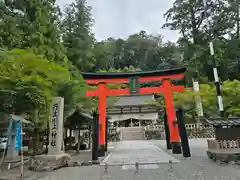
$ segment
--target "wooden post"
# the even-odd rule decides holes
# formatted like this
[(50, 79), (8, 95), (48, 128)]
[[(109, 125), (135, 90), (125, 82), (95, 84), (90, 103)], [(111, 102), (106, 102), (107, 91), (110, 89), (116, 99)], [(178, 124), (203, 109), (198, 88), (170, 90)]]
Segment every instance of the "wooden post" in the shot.
[(188, 139), (187, 132), (185, 125), (184, 118), (184, 113), (182, 109), (178, 109), (176, 115), (177, 113), (177, 118), (179, 130), (179, 132), (181, 140), (182, 147), (183, 153), (183, 157), (187, 158), (191, 157), (191, 155), (189, 145)]
[(106, 125), (105, 138), (105, 152), (109, 151), (108, 150), (108, 116), (106, 119)]
[(168, 121), (169, 128), (170, 134), (170, 139), (172, 147), (172, 150), (174, 154), (181, 154), (181, 149), (179, 133), (177, 123), (176, 113), (175, 110), (173, 97), (172, 88), (171, 84), (170, 79), (164, 79), (162, 83), (163, 89), (163, 94), (165, 99), (166, 109)]
[(98, 143), (99, 136), (98, 138), (99, 133), (98, 128), (99, 130), (99, 114), (98, 116), (97, 112), (94, 111), (93, 113), (93, 117), (92, 132), (92, 161), (97, 161), (98, 159), (98, 150), (99, 142)]
[(104, 156), (105, 148), (106, 124), (106, 102), (107, 94), (106, 96), (107, 89), (105, 84), (104, 83), (100, 83), (97, 90), (99, 94), (98, 112), (99, 114), (99, 156)]
[(167, 117), (166, 110), (165, 111), (164, 116), (164, 120), (165, 134), (166, 142), (166, 146), (168, 150), (171, 149), (172, 149), (170, 139), (170, 134), (169, 130)]

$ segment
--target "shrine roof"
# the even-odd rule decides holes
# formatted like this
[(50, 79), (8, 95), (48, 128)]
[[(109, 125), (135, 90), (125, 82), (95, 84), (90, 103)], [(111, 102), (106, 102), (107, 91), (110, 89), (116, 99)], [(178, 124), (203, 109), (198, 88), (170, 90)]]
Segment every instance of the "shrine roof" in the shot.
[(217, 118), (214, 118), (204, 119), (206, 123), (215, 127), (221, 127), (226, 126), (233, 127), (240, 126), (240, 117), (233, 117), (225, 119), (221, 117)]
[(139, 76), (142, 77), (162, 76), (172, 75), (183, 74), (186, 70), (186, 68), (184, 67), (179, 67), (181, 68), (165, 69), (161, 70), (145, 71), (126, 72), (96, 72), (98, 73), (83, 72), (82, 75), (85, 79), (106, 79), (123, 78), (127, 78)]
[(72, 113), (66, 118), (69, 119), (76, 115), (81, 116), (83, 118), (90, 119), (88, 120), (93, 119), (91, 112), (89, 112), (83, 109), (79, 108), (77, 110), (76, 108), (73, 112), (72, 110)]
[(154, 95), (132, 95), (130, 96), (122, 96), (118, 97), (118, 98), (114, 103), (112, 107), (112, 108), (117, 107), (138, 106), (142, 106), (151, 105), (151, 101), (155, 100), (154, 99)]

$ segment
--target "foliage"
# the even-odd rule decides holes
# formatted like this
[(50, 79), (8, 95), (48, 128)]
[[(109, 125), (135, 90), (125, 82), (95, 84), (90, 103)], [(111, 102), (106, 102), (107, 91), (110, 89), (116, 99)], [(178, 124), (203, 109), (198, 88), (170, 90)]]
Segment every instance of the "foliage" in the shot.
[[(37, 109), (43, 112), (49, 112), (49, 104), (54, 94), (58, 83), (63, 83), (69, 81), (69, 74), (68, 70), (60, 65), (50, 62), (43, 57), (39, 55), (35, 55), (31, 49), (27, 50), (13, 49), (15, 50), (7, 51), (6, 55), (1, 59), (0, 72), (0, 87), (1, 91), (0, 96), (4, 103), (2, 103), (0, 108), (2, 112), (9, 113), (13, 113), (20, 114), (24, 113), (31, 112)], [(10, 101), (6, 101), (7, 98)]]
[(91, 71), (95, 64), (95, 56), (94, 58), (93, 53), (91, 50), (94, 40), (94, 38), (91, 32), (92, 19), (90, 13), (91, 9), (87, 4), (86, 0), (76, 0), (75, 2), (71, 4), (66, 6), (65, 11), (64, 19), (62, 23), (63, 39), (63, 44), (67, 51), (67, 56), (69, 60), (70, 61), (81, 71)]
[(106, 70), (115, 69), (123, 69), (126, 67), (133, 67), (136, 69), (147, 70), (167, 68), (174, 66), (180, 65), (182, 64), (182, 60), (180, 56), (180, 52), (179, 48), (176, 44), (168, 42), (164, 43), (161, 35), (154, 36), (148, 34), (144, 31), (140, 31), (140, 32), (129, 36), (126, 40), (120, 39), (116, 39), (110, 38), (104, 41), (95, 44), (93, 51), (94, 55), (96, 59), (96, 70), (103, 69), (108, 69)]
[(231, 116), (240, 116), (240, 105), (239, 107), (240, 94), (239, 89), (240, 85), (240, 81), (235, 80), (233, 81), (225, 81), (223, 84), (222, 88), (222, 92), (224, 96), (224, 100), (225, 110), (227, 114)]
[(47, 1), (43, 0), (23, 0), (13, 1), (7, 0), (5, 4), (3, 3), (0, 4), (0, 46), (8, 49), (20, 48), (22, 49), (31, 47), (35, 53), (43, 55), (49, 60), (60, 61), (64, 61), (64, 54), (63, 47), (60, 41), (59, 20), (59, 8), (55, 4), (55, 0), (51, 0)]
[(89, 103), (90, 100), (91, 102), (91, 98), (86, 97), (86, 92), (88, 88), (88, 87), (80, 73), (75, 69), (72, 69), (70, 79), (68, 82), (59, 83), (58, 85), (57, 92), (58, 96), (60, 96), (64, 98), (64, 119), (65, 119), (70, 115), (77, 109), (79, 108), (83, 108), (83, 107), (87, 109), (91, 108), (91, 106)]
[[(208, 45), (209, 37), (214, 40), (215, 57), (220, 73), (219, 73), (222, 80), (235, 79), (239, 79), (239, 37), (240, 33), (239, 16), (240, 18), (239, 10), (240, 5), (239, 1), (231, 0), (216, 1), (206, 0), (206, 7), (204, 7), (203, 1), (192, 0), (188, 1), (180, 0), (176, 0), (173, 5), (165, 14), (166, 22), (163, 27), (178, 30), (182, 36), (179, 40), (179, 43), (182, 48), (183, 56), (183, 60), (189, 67), (189, 72), (187, 77), (190, 83), (192, 77), (195, 77), (197, 72), (198, 77), (205, 76), (211, 81), (213, 81), (212, 65), (212, 61), (209, 60), (209, 50)], [(207, 25), (209, 21), (210, 27), (210, 34)]]
[[(204, 113), (205, 113), (210, 116), (218, 116), (220, 115), (216, 113), (218, 110), (217, 100), (215, 86), (214, 84), (200, 84), (200, 92), (195, 92), (190, 88), (185, 88), (185, 91), (182, 93), (174, 93), (174, 100), (176, 108), (180, 107), (185, 109), (186, 113), (189, 114), (195, 113), (194, 106), (195, 108), (194, 102), (195, 104), (194, 100), (196, 96), (200, 96), (202, 100), (203, 109)], [(240, 81), (236, 80), (232, 81), (227, 81), (223, 82), (222, 87), (222, 92), (224, 107), (226, 115), (227, 116), (239, 116), (240, 109), (239, 108), (239, 104), (240, 94), (238, 89), (240, 85)], [(151, 102), (158, 106), (163, 107), (165, 106), (164, 99), (162, 95), (160, 95), (156, 100), (155, 102)]]
[[(130, 72), (142, 70), (162, 69), (186, 65), (188, 69), (185, 75), (185, 92), (173, 94), (176, 106), (184, 106), (189, 114), (194, 114), (194, 96), (201, 96), (204, 110), (208, 115), (213, 116), (217, 114), (217, 102), (212, 69), (213, 63), (209, 51), (208, 42), (211, 37), (213, 41), (216, 61), (220, 78), (226, 116), (239, 116), (239, 100), (240, 60), (240, 20), (240, 1), (236, 0), (206, 0), (207, 4), (204, 8), (203, 1), (193, 0), (175, 0), (172, 7), (165, 13), (166, 22), (163, 27), (173, 30), (177, 30), (181, 36), (177, 43), (164, 42), (161, 34), (153, 35), (149, 34), (144, 31), (137, 32), (124, 39), (109, 38), (98, 43), (92, 31), (93, 19), (91, 15), (91, 9), (86, 0), (76, 0), (61, 11), (54, 0), (47, 1), (43, 0), (6, 0), (0, 3), (0, 58), (1, 62), (0, 69), (0, 97), (1, 101), (0, 110), (7, 113), (30, 114), (30, 118), (39, 116), (41, 122), (48, 114), (52, 96), (62, 96), (65, 100), (64, 114), (65, 118), (77, 109), (93, 109), (97, 107), (97, 99), (93, 97), (85, 97), (86, 89), (95, 89), (95, 86), (87, 86), (82, 77), (80, 72)], [(197, 79), (200, 83), (200, 93), (192, 92), (192, 79)], [(112, 89), (125, 88), (126, 84), (109, 84), (108, 88)], [(159, 106), (163, 107), (163, 97), (158, 95), (157, 102)], [(142, 86), (153, 86), (153, 83), (147, 83)], [(208, 20), (210, 25), (210, 33), (207, 25)], [(112, 98), (110, 105), (117, 99)]]

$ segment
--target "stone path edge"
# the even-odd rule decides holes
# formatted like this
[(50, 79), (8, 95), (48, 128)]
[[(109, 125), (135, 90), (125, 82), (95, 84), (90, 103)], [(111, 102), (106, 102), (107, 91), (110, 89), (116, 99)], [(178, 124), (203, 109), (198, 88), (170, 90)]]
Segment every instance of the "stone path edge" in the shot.
[(173, 154), (171, 154), (168, 150), (164, 149), (162, 149), (156, 145), (154, 144), (153, 144), (156, 148), (158, 151), (162, 151), (166, 152), (169, 156), (172, 156), (175, 160), (175, 161), (171, 163), (180, 163), (180, 160), (173, 156)]

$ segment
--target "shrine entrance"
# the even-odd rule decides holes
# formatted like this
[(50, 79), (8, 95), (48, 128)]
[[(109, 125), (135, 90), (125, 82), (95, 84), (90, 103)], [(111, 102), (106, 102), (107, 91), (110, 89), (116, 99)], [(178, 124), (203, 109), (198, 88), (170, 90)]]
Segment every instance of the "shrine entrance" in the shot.
[[(181, 152), (179, 132), (177, 122), (176, 114), (174, 105), (173, 94), (175, 92), (184, 92), (184, 86), (179, 86), (172, 84), (172, 80), (176, 80), (183, 79), (186, 68), (178, 68), (176, 69), (162, 70), (138, 72), (116, 73), (88, 73), (86, 72), (82, 74), (87, 84), (92, 85), (97, 85), (97, 88), (94, 90), (88, 90), (86, 94), (88, 96), (95, 96), (99, 98), (98, 107), (98, 113), (97, 117), (98, 121), (95, 125), (99, 132), (95, 134), (98, 140), (97, 144), (97, 148), (99, 152), (103, 152), (107, 150), (107, 132), (107, 115), (106, 111), (107, 97), (110, 96), (116, 96), (136, 94), (142, 94), (140, 95), (149, 94), (162, 93), (164, 97), (166, 108), (167, 122), (170, 136), (170, 140), (174, 154), (175, 153)], [(119, 89), (108, 89), (106, 84), (129, 84), (129, 88)], [(158, 87), (141, 87), (141, 83), (152, 82), (155, 81), (161, 81), (161, 85)], [(94, 140), (96, 137), (92, 139)]]

